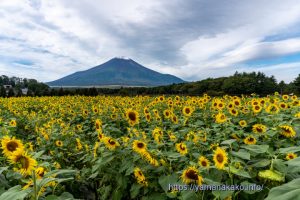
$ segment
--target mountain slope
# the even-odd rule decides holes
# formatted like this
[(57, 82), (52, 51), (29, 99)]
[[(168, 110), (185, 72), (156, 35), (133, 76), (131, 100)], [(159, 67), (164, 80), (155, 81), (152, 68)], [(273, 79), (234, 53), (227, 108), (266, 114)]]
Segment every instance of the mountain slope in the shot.
[(147, 68), (130, 59), (117, 58), (113, 58), (105, 63), (87, 70), (74, 73), (58, 80), (46, 83), (47, 85), (52, 86), (90, 86), (113, 85), (138, 86), (154, 86), (167, 85), (175, 83), (179, 83), (186, 82), (175, 76), (167, 74), (162, 74)]

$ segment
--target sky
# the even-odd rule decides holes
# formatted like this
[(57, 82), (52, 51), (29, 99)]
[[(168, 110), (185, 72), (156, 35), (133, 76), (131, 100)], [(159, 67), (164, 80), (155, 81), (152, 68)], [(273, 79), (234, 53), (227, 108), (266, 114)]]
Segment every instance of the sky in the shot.
[(126, 56), (149, 68), (159, 72), (173, 74), (187, 81), (196, 81), (211, 77), (231, 76), (235, 71), (242, 72), (260, 71), (269, 76), (274, 75), (278, 82), (282, 80), (288, 83), (294, 80), (300, 72), (300, 0), (253, 0), (249, 1), (235, 0), (174, 0), (170, 1), (156, 0), (0, 0), (0, 74), (29, 78), (34, 78), (42, 82), (52, 81), (75, 72), (85, 70), (103, 63), (114, 57)]

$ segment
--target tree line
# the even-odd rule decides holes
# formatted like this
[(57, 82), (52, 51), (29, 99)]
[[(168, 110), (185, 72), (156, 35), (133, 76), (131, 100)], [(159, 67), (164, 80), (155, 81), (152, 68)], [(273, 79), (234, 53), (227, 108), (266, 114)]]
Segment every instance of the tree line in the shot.
[[(243, 95), (241, 94), (249, 95), (254, 93), (263, 96), (274, 93), (276, 91), (282, 94), (300, 94), (300, 73), (295, 80), (290, 83), (285, 83), (283, 80), (278, 83), (274, 76), (269, 77), (261, 72), (241, 73), (237, 72), (233, 75), (228, 77), (212, 78), (208, 78), (200, 81), (184, 83), (155, 87), (122, 87), (113, 89), (109, 88), (51, 88), (45, 84), (39, 82), (34, 79), (23, 79), (15, 77), (0, 76), (0, 96), (4, 97), (19, 96), (51, 96), (82, 95), (86, 96), (109, 95), (134, 96), (135, 95), (154, 95), (159, 94), (182, 95), (201, 95), (206, 93), (212, 96), (219, 96), (227, 94), (232, 95)], [(21, 89), (23, 88), (28, 88), (28, 91), (26, 95), (22, 94)], [(12, 85), (8, 92), (3, 86), (6, 85)]]

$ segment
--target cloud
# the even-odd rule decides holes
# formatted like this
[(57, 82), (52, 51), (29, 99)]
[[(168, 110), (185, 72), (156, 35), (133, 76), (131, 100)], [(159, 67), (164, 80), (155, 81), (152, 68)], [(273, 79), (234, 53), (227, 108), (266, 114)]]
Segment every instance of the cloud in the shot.
[[(12, 0), (8, 1), (0, 1), (0, 72), (35, 78), (41, 81), (50, 81), (80, 70), (88, 69), (116, 56), (125, 56), (130, 57), (148, 67), (163, 73), (170, 73), (181, 77), (187, 80), (197, 80), (209, 77), (226, 76), (237, 70), (249, 71), (254, 70), (264, 71), (269, 74), (274, 74), (278, 80), (293, 81), (295, 74), (300, 73), (296, 67), (291, 68), (289, 63), (278, 63), (273, 66), (264, 64), (264, 60), (287, 56), (300, 52), (300, 21), (300, 6), (298, 0), (276, 0), (272, 1), (260, 0), (247, 1), (233, 0), (224, 1), (212, 0), (178, 0), (170, 1), (148, 0), (104, 0), (100, 1), (84, 0), (77, 1), (59, 0)], [(250, 61), (256, 61), (261, 64), (257, 67), (246, 63)], [(279, 74), (274, 66), (279, 66), (283, 73)], [(32, 64), (27, 64), (21, 61), (25, 61)]]

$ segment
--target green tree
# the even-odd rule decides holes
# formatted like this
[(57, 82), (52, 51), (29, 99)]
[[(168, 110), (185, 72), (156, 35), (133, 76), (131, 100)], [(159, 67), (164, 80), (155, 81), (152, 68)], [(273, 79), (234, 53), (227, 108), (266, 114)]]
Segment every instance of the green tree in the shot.
[(2, 97), (6, 97), (6, 91), (4, 87), (2, 86), (1, 85), (0, 92), (0, 96)]

